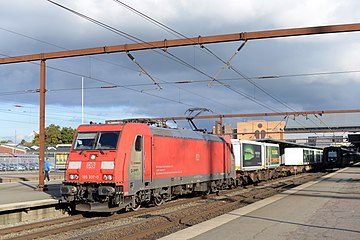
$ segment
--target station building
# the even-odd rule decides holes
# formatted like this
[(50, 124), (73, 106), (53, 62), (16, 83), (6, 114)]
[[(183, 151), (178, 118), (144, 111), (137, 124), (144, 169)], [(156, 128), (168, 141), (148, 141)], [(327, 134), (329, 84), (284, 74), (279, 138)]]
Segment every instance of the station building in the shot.
[(285, 131), (284, 130), (285, 126), (285, 122), (283, 121), (276, 121), (254, 120), (249, 120), (251, 121), (242, 122), (238, 122), (237, 125), (237, 138), (243, 140), (255, 140), (259, 139), (270, 138), (278, 140), (283, 140), (284, 138)]
[[(233, 128), (231, 124), (225, 124), (223, 127), (223, 133), (229, 136), (233, 139), (249, 140), (253, 140), (269, 138), (279, 140), (283, 140), (285, 133), (284, 129), (285, 127), (285, 121), (276, 121), (254, 120), (243, 122), (237, 122), (237, 128)], [(213, 133), (217, 133), (214, 128)]]
[(19, 148), (19, 147), (6, 144), (0, 144), (0, 154), (12, 154), (16, 155), (19, 154), (26, 154), (26, 149)]

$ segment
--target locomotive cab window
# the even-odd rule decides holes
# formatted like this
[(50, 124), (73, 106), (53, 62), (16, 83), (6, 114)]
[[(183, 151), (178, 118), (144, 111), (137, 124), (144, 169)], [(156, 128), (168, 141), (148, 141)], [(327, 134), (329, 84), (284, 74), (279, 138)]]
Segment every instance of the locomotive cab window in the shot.
[(96, 149), (107, 150), (112, 150), (117, 148), (117, 145), (120, 134), (120, 132), (86, 132), (84, 133), (78, 133), (75, 140), (73, 148), (75, 150), (92, 150)]
[(116, 149), (119, 137), (120, 132), (99, 132), (98, 135), (98, 140), (95, 149), (110, 150)]
[(75, 141), (73, 149), (76, 150), (86, 150), (93, 149), (97, 134), (96, 132), (88, 132), (86, 133), (78, 133)]
[(337, 156), (337, 152), (335, 151), (329, 151), (328, 153), (328, 157), (336, 158)]

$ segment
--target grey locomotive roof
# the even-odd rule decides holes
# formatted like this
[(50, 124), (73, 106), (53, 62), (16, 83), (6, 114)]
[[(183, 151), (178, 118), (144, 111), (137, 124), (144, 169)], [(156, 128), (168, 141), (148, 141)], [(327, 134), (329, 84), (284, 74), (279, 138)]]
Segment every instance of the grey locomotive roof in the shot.
[(161, 128), (153, 126), (150, 126), (150, 129), (155, 136), (173, 137), (176, 138), (188, 138), (196, 140), (218, 141), (223, 141), (223, 138), (217, 135), (208, 134), (191, 130), (189, 129), (181, 129)]

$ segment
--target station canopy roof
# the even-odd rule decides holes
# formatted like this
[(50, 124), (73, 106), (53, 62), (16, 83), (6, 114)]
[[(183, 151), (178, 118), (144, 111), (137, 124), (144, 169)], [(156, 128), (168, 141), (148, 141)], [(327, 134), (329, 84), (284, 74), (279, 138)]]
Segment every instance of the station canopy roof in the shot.
[(296, 147), (306, 148), (315, 149), (323, 149), (322, 147), (310, 146), (311, 145), (300, 144), (292, 142), (281, 140), (274, 139), (270, 138), (266, 138), (262, 139), (259, 139), (255, 141), (262, 142), (278, 144), (282, 147), (286, 148), (293, 147), (293, 148)]

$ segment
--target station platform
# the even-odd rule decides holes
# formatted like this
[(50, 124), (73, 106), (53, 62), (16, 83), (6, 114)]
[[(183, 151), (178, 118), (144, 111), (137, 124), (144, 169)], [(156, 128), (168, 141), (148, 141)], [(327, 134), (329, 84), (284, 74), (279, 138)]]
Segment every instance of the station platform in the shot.
[[(9, 171), (7, 172), (0, 172), (0, 183), (18, 182), (23, 181), (35, 181), (39, 179), (39, 175), (38, 171)], [(64, 171), (52, 171), (51, 174), (50, 173), (52, 179), (55, 180), (64, 179)]]
[(60, 197), (60, 186), (63, 180), (59, 179), (57, 180), (52, 180), (46, 183), (48, 190), (44, 191), (35, 191), (38, 185), (38, 181), (23, 181), (7, 183), (0, 183), (0, 214), (4, 212), (16, 210), (27, 209), (43, 206), (57, 204)]
[(307, 239), (360, 239), (360, 165), (355, 165), (327, 175), (316, 181), (310, 182), (276, 195), (202, 223), (193, 226), (162, 238), (162, 240), (182, 240), (186, 239), (199, 240), (210, 240), (214, 239), (229, 240), (239, 239), (243, 240), (250, 239), (298, 240)]

